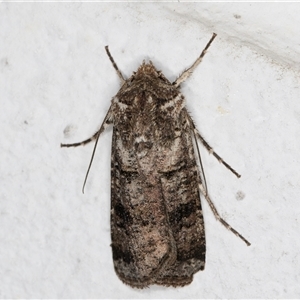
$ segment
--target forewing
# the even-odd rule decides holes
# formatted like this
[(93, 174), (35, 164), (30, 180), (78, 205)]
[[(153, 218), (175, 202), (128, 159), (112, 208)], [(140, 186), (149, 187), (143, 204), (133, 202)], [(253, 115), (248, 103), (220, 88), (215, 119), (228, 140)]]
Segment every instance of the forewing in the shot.
[(134, 287), (146, 287), (153, 282), (157, 274), (175, 259), (174, 246), (174, 240), (169, 226), (162, 195), (161, 185), (148, 182), (140, 171), (135, 156), (135, 150), (123, 147), (117, 128), (114, 128), (112, 145), (111, 186), (111, 223), (112, 243), (113, 259), (116, 272), (123, 282)]
[(164, 194), (164, 198), (169, 218), (170, 226), (172, 230), (173, 237), (175, 240), (177, 252), (176, 261), (171, 265), (164, 269), (158, 277), (156, 283), (165, 285), (180, 286), (188, 284), (193, 280), (193, 274), (205, 268), (205, 257), (206, 249), (204, 223), (200, 199), (199, 186), (200, 179), (195, 157), (195, 152), (193, 147), (192, 136), (186, 117), (187, 113), (184, 108), (179, 118), (181, 125), (181, 132), (178, 143), (182, 150), (172, 155), (176, 156), (172, 160), (177, 162), (177, 166), (172, 172), (166, 173), (161, 177), (162, 187)]
[[(111, 221), (113, 258), (116, 272), (122, 281), (134, 287), (144, 287), (154, 283), (165, 285), (184, 285), (191, 282), (193, 274), (204, 268), (205, 260), (205, 240), (204, 227), (199, 192), (199, 177), (192, 140), (192, 134), (184, 105), (184, 98), (180, 92), (169, 83), (162, 83), (155, 78), (142, 78), (131, 86), (126, 84), (113, 100), (114, 110), (114, 126), (112, 148), (112, 181), (111, 196), (112, 200)], [(162, 90), (167, 94), (162, 96)]]

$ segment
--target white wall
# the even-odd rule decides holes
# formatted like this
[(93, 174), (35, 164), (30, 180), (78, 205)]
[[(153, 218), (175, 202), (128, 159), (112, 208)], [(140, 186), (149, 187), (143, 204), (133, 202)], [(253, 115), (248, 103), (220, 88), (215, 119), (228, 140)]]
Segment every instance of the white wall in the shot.
[[(1, 3), (0, 8), (0, 141), (1, 156), (0, 173), (0, 298), (225, 298), (291, 298), (300, 296), (299, 232), (300, 228), (299, 137), (300, 132), (299, 47), (300, 3), (160, 3)], [(205, 271), (197, 273), (191, 286), (176, 289), (154, 286), (144, 290), (135, 290), (121, 283), (114, 273), (110, 244), (110, 166), (111, 128), (101, 137), (84, 195), (81, 189), (93, 146), (71, 149), (60, 149), (60, 143), (80, 141), (90, 136), (98, 129), (114, 95), (119, 90), (119, 80), (106, 55), (104, 46), (109, 44), (110, 50), (123, 74), (129, 77), (144, 59), (150, 59), (172, 81), (197, 58), (214, 31), (218, 34), (203, 61), (193, 75), (182, 87), (190, 111), (200, 131), (219, 154), (243, 175), (238, 180), (202, 148), (202, 153), (210, 195), (222, 216), (253, 243), (250, 248), (215, 220), (206, 202), (202, 200), (205, 218), (207, 242), (207, 259)]]

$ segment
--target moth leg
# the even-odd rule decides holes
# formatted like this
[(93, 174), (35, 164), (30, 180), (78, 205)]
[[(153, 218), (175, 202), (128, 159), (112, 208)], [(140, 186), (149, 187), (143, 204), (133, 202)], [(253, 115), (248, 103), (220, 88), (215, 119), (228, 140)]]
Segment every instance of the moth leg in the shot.
[(104, 130), (112, 123), (111, 108), (112, 107), (110, 107), (107, 113), (99, 130), (91, 137), (81, 142), (74, 143), (70, 144), (65, 144), (61, 143), (61, 147), (73, 147), (82, 146), (87, 144), (99, 138), (99, 137)]
[(236, 172), (232, 167), (221, 158), (205, 140), (201, 135), (197, 129), (192, 119), (188, 113), (187, 118), (188, 116), (188, 120), (192, 127), (192, 129), (194, 132), (196, 136), (201, 142), (208, 151), (211, 154), (222, 164), (239, 178), (242, 176)]
[(106, 49), (107, 55), (108, 55), (111, 62), (112, 62), (113, 66), (115, 69), (121, 81), (121, 84), (124, 84), (125, 82), (125, 80), (122, 74), (118, 68), (118, 67), (113, 58), (111, 54), (110, 53), (108, 46), (105, 46), (105, 51)]
[(99, 130), (90, 138), (82, 142), (70, 144), (61, 144), (61, 147), (74, 147), (84, 145), (94, 140), (96, 140), (95, 146), (94, 146), (91, 159), (89, 165), (85, 178), (83, 186), (82, 191), (84, 194), (84, 189), (87, 179), (93, 160), (95, 153), (96, 148), (99, 140), (99, 138), (102, 132), (107, 128), (109, 124), (113, 123), (113, 118), (111, 110), (112, 110), (112, 106), (111, 105), (105, 117)]
[(70, 144), (65, 144), (61, 143), (61, 147), (73, 147), (82, 146), (87, 144), (95, 140), (96, 140), (96, 139), (98, 135), (100, 130), (98, 130), (93, 136), (81, 142), (74, 143)]
[(207, 201), (217, 220), (221, 222), (226, 228), (232, 232), (238, 237), (240, 238), (249, 246), (252, 244), (247, 240), (238, 232), (233, 228), (223, 219), (222, 219), (212, 201), (206, 191), (204, 187), (200, 182), (199, 184), (199, 188), (202, 193)]
[(177, 87), (188, 78), (189, 78), (198, 65), (199, 65), (211, 44), (217, 35), (218, 34), (214, 33), (213, 34), (210, 40), (200, 55), (196, 60), (191, 67), (184, 71), (172, 84)]

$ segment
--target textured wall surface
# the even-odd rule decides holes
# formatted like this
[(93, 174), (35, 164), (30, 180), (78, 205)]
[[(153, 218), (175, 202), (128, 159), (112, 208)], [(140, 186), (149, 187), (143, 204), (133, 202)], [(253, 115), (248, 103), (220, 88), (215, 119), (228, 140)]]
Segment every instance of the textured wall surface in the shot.
[[(0, 176), (0, 298), (245, 298), (283, 298), (300, 297), (300, 238), (299, 196), (300, 192), (300, 132), (299, 47), (300, 3), (202, 3), (194, 4), (172, 3), (0, 3), (0, 149), (1, 153)], [(201, 151), (210, 195), (222, 216), (253, 244), (249, 247), (216, 221), (207, 203), (202, 199), (207, 237), (207, 259), (205, 271), (197, 273), (192, 284), (184, 288), (167, 288), (155, 286), (142, 290), (135, 290), (121, 283), (113, 271), (110, 243), (110, 154), (112, 129), (107, 130), (100, 139), (84, 195), (81, 189), (94, 144), (75, 149), (61, 149), (60, 144), (80, 141), (91, 136), (100, 126), (113, 97), (119, 89), (119, 80), (104, 50), (107, 44), (123, 75), (129, 77), (144, 59), (151, 60), (172, 82), (186, 68), (192, 64), (214, 32), (218, 34), (204, 59), (191, 78), (182, 85), (188, 108), (201, 133), (220, 155), (243, 176), (238, 180), (201, 146)]]

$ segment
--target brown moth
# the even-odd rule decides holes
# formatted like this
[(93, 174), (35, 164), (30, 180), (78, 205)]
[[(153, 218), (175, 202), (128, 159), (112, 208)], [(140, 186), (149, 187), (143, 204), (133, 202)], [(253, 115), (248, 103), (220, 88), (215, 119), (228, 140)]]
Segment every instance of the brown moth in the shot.
[(143, 288), (153, 284), (176, 287), (191, 284), (194, 273), (204, 269), (206, 249), (204, 223), (200, 199), (200, 193), (206, 198), (216, 218), (249, 246), (249, 242), (221, 218), (207, 193), (204, 175), (202, 180), (197, 162), (201, 162), (196, 138), (200, 140), (209, 152), (238, 177), (241, 176), (217, 155), (200, 134), (185, 107), (185, 100), (180, 90), (180, 84), (188, 78), (199, 64), (216, 35), (214, 33), (208, 44), (192, 66), (184, 72), (172, 83), (150, 62), (142, 64), (130, 78), (125, 80), (106, 46), (107, 53), (122, 83), (120, 90), (113, 98), (111, 105), (99, 130), (90, 138), (82, 142), (73, 144), (61, 144), (61, 147), (70, 147), (84, 145), (96, 139), (96, 141), (84, 185), (91, 165), (100, 135), (109, 125), (113, 124), (111, 167), (111, 232), (113, 260), (116, 273), (123, 282), (135, 288)]

